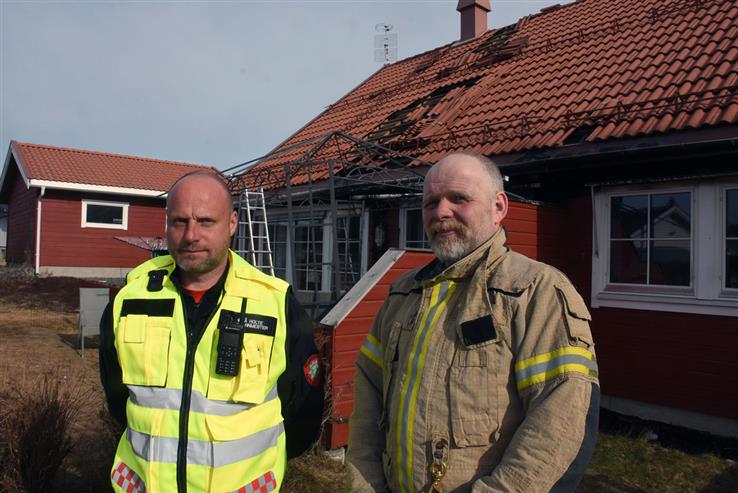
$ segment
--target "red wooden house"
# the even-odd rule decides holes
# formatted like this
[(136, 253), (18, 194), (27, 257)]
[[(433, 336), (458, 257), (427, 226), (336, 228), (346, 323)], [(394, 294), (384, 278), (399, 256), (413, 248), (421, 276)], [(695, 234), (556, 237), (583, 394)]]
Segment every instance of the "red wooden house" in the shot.
[[(405, 163), (406, 170), (422, 176), (428, 165), (450, 152), (463, 150), (482, 153), (494, 159), (509, 178), (506, 188), (517, 195), (531, 222), (522, 230), (514, 209), (507, 225), (512, 246), (554, 265), (570, 277), (591, 308), (605, 406), (633, 414), (738, 437), (738, 195), (738, 4), (733, 0), (584, 0), (548, 7), (505, 28), (486, 31), (488, 0), (460, 0), (462, 39), (384, 67), (325, 110), (239, 178), (248, 188), (263, 186), (291, 199), (270, 214), (276, 236), (275, 258), (283, 273), (299, 289), (325, 291), (342, 278), (323, 261), (322, 274), (299, 270), (305, 258), (289, 244), (310, 245), (319, 259), (353, 256), (356, 273), (363, 274), (387, 247), (423, 247), (417, 191), (388, 193), (373, 186), (399, 172), (387, 163)], [(350, 412), (350, 363), (379, 299), (369, 289), (350, 311), (333, 317), (334, 421), (343, 423)], [(340, 196), (342, 184), (353, 196), (351, 207), (333, 208), (331, 221), (314, 221), (316, 211), (333, 201), (314, 199), (321, 193)], [(346, 241), (341, 228), (362, 233), (354, 243)], [(322, 144), (305, 153), (305, 142)], [(314, 214), (300, 218), (308, 204)]]
[(187, 173), (200, 169), (210, 169), (198, 165), (24, 143), (12, 141), (0, 177), (0, 202), (8, 205), (7, 230), (7, 263), (31, 263), (37, 273), (93, 278), (123, 278), (129, 269), (150, 258), (152, 249), (165, 248), (165, 194), (176, 179)]

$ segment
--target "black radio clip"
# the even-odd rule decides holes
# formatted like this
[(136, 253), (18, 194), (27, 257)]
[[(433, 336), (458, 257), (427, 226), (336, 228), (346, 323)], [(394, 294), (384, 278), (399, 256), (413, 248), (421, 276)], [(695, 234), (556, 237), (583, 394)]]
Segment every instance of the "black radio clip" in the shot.
[(220, 375), (234, 376), (238, 375), (241, 358), (242, 344), (244, 331), (245, 311), (246, 300), (244, 299), (242, 305), (241, 313), (240, 314), (226, 310), (221, 311), (218, 327), (219, 329), (219, 336), (217, 348), (217, 352), (216, 373)]

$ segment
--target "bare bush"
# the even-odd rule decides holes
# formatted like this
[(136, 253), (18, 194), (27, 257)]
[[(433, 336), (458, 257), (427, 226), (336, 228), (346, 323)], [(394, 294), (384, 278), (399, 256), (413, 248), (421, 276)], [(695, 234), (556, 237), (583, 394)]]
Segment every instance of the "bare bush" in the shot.
[(0, 484), (5, 491), (34, 493), (54, 491), (54, 482), (64, 460), (73, 447), (74, 441), (70, 431), (74, 417), (85, 402), (89, 400), (90, 392), (82, 390), (79, 379), (60, 378), (61, 371), (53, 374), (48, 373), (34, 380), (18, 380), (0, 396), (2, 407), (0, 419), (0, 436), (4, 437), (0, 453), (1, 475)]

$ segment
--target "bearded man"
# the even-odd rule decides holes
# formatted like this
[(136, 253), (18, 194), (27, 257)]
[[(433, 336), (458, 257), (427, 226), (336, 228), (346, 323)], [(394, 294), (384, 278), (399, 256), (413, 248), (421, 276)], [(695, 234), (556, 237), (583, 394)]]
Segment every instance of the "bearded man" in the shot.
[(423, 200), (423, 224), (437, 259), (421, 269), (412, 271), (394, 282), (357, 359), (354, 393), (355, 408), (350, 420), (348, 459), (353, 492), (571, 492), (576, 489), (595, 447), (599, 407), (597, 368), (586, 305), (564, 274), (553, 268), (510, 251), (501, 224), (509, 207), (499, 170), (491, 160), (481, 155), (458, 153), (442, 158), (426, 175)]
[(116, 492), (138, 493), (175, 492), (280, 491), (287, 458), (302, 454), (314, 441), (320, 429), (323, 399), (312, 323), (285, 281), (263, 274), (228, 248), (237, 226), (237, 213), (233, 209), (230, 191), (219, 175), (198, 170), (177, 180), (168, 193), (166, 212), (169, 255), (151, 259), (130, 271), (126, 284), (105, 311), (101, 324), (100, 370), (110, 412), (124, 429), (111, 470), (111, 488)]

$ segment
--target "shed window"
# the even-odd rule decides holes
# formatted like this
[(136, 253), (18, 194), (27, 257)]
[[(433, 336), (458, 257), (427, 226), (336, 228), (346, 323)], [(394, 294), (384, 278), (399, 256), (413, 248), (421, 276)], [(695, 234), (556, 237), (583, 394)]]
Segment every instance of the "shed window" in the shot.
[(106, 228), (127, 230), (128, 210), (129, 204), (123, 203), (96, 201), (82, 200), (82, 216), (81, 227), (86, 228)]

